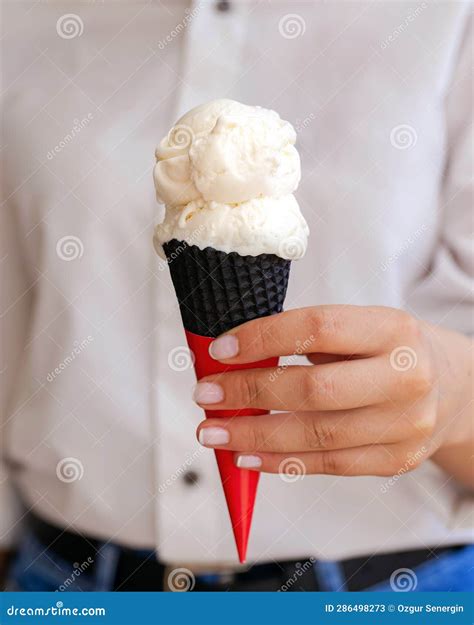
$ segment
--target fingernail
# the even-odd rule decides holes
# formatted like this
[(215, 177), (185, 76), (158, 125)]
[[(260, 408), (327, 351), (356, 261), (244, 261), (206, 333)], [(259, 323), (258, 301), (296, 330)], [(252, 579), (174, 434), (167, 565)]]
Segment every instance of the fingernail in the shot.
[(230, 358), (234, 357), (238, 354), (239, 350), (238, 340), (236, 336), (232, 335), (225, 335), (218, 338), (211, 343), (209, 348), (209, 352), (212, 358), (218, 360)]
[(240, 468), (259, 468), (262, 464), (262, 460), (258, 456), (250, 455), (238, 455), (236, 462), (236, 466)]
[(222, 387), (217, 384), (203, 382), (205, 383), (198, 383), (195, 388), (193, 395), (193, 399), (196, 403), (203, 404), (212, 404), (220, 402), (224, 399), (224, 393)]
[(223, 445), (229, 443), (230, 439), (229, 433), (226, 429), (218, 427), (203, 427), (199, 433), (199, 441), (202, 445), (207, 446)]

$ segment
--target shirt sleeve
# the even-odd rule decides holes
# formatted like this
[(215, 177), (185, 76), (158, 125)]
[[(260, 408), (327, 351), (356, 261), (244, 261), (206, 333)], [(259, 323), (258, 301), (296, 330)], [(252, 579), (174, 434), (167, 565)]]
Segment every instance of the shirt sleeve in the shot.
[[(446, 112), (447, 153), (445, 173), (440, 195), (442, 222), (439, 241), (430, 272), (416, 288), (410, 304), (418, 316), (434, 323), (468, 335), (474, 335), (474, 266), (473, 165), (472, 148), (474, 144), (472, 112), (473, 108), (472, 81), (473, 59), (472, 55), (473, 35), (473, 19), (468, 17), (445, 102)], [(459, 488), (456, 493), (450, 513), (449, 529), (455, 531), (472, 529), (474, 514), (474, 498), (471, 492)]]
[(473, 36), (473, 19), (468, 17), (445, 100), (447, 155), (443, 182), (440, 192), (440, 207), (442, 218), (438, 244), (428, 273), (415, 287), (408, 300), (408, 307), (419, 317), (431, 322), (468, 335), (474, 334), (474, 316), (473, 312), (474, 296), (473, 179), (472, 175), (473, 167), (472, 149), (474, 137), (472, 113), (473, 109), (472, 81), (473, 59), (472, 54)]
[(0, 209), (0, 282), (1, 286), (0, 313), (0, 335), (1, 339), (0, 360), (0, 549), (7, 548), (13, 545), (21, 529), (21, 520), (24, 513), (13, 482), (7, 454), (8, 431), (12, 421), (11, 403), (25, 344), (32, 299), (32, 286), (25, 270), (21, 252), (21, 247), (18, 243), (18, 233), (14, 217), (14, 209), (7, 201)]

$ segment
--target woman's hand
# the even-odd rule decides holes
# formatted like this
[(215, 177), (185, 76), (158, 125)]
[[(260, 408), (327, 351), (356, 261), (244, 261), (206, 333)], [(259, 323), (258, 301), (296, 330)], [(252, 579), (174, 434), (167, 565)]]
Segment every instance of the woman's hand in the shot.
[[(274, 473), (284, 473), (290, 461), (300, 466), (302, 473), (387, 476), (411, 470), (439, 450), (449, 448), (459, 451), (472, 442), (471, 420), (470, 341), (463, 336), (424, 324), (401, 310), (379, 307), (321, 306), (290, 311), (244, 324), (215, 340), (210, 350), (213, 357), (226, 363), (248, 363), (275, 356), (290, 356), (290, 362), (271, 369), (251, 369), (215, 375), (202, 379), (196, 388), (194, 398), (199, 405), (211, 409), (255, 408), (280, 411), (269, 415), (207, 419), (198, 428), (199, 442), (209, 447), (234, 450), (236, 466)], [(465, 465), (455, 460), (456, 468), (445, 457), (442, 464), (462, 481), (471, 484), (471, 476), (465, 476)], [(306, 354), (313, 366), (294, 364), (294, 355)]]

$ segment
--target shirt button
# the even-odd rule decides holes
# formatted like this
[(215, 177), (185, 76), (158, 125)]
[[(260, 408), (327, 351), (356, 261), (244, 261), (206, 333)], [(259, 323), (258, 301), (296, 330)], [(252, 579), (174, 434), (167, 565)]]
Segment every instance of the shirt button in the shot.
[(225, 12), (229, 11), (231, 7), (231, 2), (228, 0), (218, 0), (216, 4), (216, 8), (218, 11)]
[(196, 485), (199, 481), (199, 474), (196, 472), (191, 470), (184, 473), (183, 478), (185, 484), (191, 486), (192, 486)]

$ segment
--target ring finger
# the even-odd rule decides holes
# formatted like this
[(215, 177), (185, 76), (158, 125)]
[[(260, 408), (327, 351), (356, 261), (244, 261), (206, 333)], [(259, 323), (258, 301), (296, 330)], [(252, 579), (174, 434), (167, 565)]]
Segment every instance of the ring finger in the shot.
[(330, 449), (341, 449), (377, 443), (393, 443), (403, 439), (405, 420), (392, 418), (386, 414), (381, 418), (380, 411), (374, 407), (346, 411), (308, 412), (295, 412), (279, 413), (257, 416), (240, 416), (236, 418), (210, 418), (201, 423), (198, 429), (198, 441), (206, 447), (228, 449), (235, 451), (282, 452), (301, 452)]

